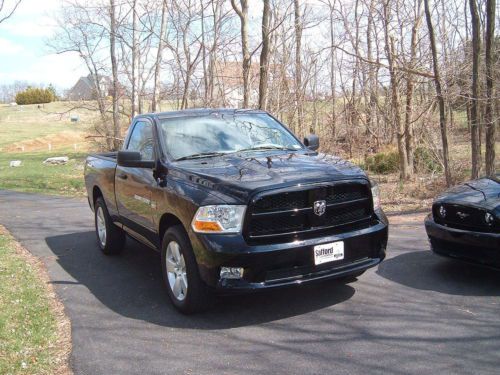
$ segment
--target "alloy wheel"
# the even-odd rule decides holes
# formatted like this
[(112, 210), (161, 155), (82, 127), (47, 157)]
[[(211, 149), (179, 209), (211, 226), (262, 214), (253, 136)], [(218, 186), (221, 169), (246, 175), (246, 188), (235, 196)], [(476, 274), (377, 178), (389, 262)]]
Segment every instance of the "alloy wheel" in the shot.
[(188, 284), (185, 261), (178, 243), (172, 240), (167, 246), (166, 255), (166, 264), (169, 286), (174, 296), (177, 300), (182, 301), (186, 298), (188, 288)]

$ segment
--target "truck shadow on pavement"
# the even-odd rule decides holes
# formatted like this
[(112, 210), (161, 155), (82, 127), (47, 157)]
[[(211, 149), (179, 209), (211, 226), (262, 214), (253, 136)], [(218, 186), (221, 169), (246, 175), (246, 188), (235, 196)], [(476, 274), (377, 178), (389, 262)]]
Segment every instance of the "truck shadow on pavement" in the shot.
[[(159, 254), (129, 238), (122, 254), (118, 256), (105, 256), (98, 250), (94, 231), (88, 231), (45, 238), (47, 244), (56, 257), (57, 261), (74, 280), (52, 280), (56, 287), (70, 288), (74, 285), (83, 285), (103, 304), (120, 315), (164, 326), (210, 330), (215, 329), (239, 327), (269, 322), (303, 314), (335, 305), (351, 298), (355, 292), (354, 288), (347, 284), (336, 282), (326, 282), (294, 288), (289, 288), (247, 295), (217, 297), (215, 304), (209, 311), (191, 316), (185, 316), (177, 312), (170, 303), (163, 284)], [(64, 300), (65, 305), (74, 303), (77, 310), (78, 297)], [(82, 293), (76, 287), (74, 293)]]
[(433, 291), (451, 295), (472, 296), (500, 296), (500, 271), (467, 263), (457, 260), (440, 257), (428, 250), (417, 250), (419, 251), (406, 252), (388, 259), (381, 263), (376, 273), (380, 276), (397, 283), (412, 288)]

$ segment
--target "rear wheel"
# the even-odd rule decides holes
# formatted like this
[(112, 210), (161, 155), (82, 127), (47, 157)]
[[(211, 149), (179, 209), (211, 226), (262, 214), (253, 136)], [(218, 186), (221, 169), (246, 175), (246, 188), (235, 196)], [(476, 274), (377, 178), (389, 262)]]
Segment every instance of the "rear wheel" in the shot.
[(96, 234), (99, 246), (102, 252), (107, 255), (114, 255), (122, 252), (125, 242), (125, 232), (120, 228), (114, 225), (110, 216), (103, 198), (99, 197), (96, 201), (94, 206), (95, 220), (95, 226)]
[(189, 239), (184, 230), (181, 226), (175, 226), (168, 229), (165, 234), (162, 243), (162, 252), (161, 256), (163, 277), (170, 298), (174, 306), (182, 313), (187, 314), (202, 311), (209, 307), (212, 300), (212, 295), (210, 291), (199, 276), (198, 267)]

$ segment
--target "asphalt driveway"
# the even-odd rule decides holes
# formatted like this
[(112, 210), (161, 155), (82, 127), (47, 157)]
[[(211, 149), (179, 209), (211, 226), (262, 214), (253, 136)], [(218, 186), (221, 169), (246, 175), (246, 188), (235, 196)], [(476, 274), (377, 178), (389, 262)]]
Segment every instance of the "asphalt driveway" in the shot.
[(0, 221), (28, 250), (45, 261), (51, 278), (72, 322), (73, 350), (70, 363), (76, 374), (207, 374), (411, 374), (498, 374), (500, 363), (500, 273), (436, 257), (429, 250), (421, 221), (391, 225), (388, 259), (377, 268), (369, 271), (356, 282), (348, 284), (331, 282), (255, 295), (220, 298), (212, 311), (200, 315), (184, 317), (172, 308), (162, 285), (159, 255), (128, 238), (123, 256), (107, 257), (100, 254), (94, 234), (92, 214), (85, 200), (0, 191)]

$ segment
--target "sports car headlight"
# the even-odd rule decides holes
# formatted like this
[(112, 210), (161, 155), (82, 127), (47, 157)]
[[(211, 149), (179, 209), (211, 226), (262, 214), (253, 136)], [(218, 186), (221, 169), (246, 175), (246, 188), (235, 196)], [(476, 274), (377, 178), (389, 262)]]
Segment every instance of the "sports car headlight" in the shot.
[(241, 232), (246, 206), (242, 205), (212, 205), (208, 206), (199, 207), (192, 221), (192, 229), (198, 233), (237, 233)]
[(371, 188), (374, 210), (379, 209), (381, 208), (380, 201), (380, 192), (378, 184), (372, 181), (371, 184), (372, 184)]

